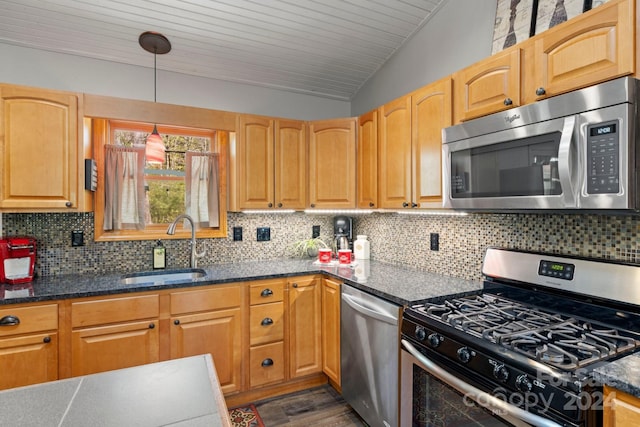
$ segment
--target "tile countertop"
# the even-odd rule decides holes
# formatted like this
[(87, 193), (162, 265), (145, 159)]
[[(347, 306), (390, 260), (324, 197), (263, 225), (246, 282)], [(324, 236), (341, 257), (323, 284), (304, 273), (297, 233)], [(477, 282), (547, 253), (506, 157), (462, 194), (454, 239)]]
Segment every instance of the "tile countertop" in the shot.
[(21, 285), (0, 285), (0, 305), (62, 299), (187, 287), (311, 274), (325, 273), (365, 291), (382, 297), (400, 305), (408, 305), (422, 300), (449, 295), (460, 295), (472, 293), (482, 288), (482, 282), (451, 277), (399, 266), (368, 260), (356, 260), (354, 266), (319, 265), (312, 260), (290, 259), (279, 259), (267, 261), (253, 261), (211, 265), (201, 267), (206, 273), (205, 277), (185, 281), (160, 284), (148, 284), (126, 285), (121, 283), (122, 274), (102, 275), (66, 275), (37, 278), (29, 284)]
[(640, 370), (640, 354), (636, 353), (622, 358), (610, 363), (604, 365), (595, 369), (593, 373), (594, 379), (604, 385), (612, 387), (636, 397), (640, 398), (640, 378), (637, 374)]
[(231, 425), (211, 356), (201, 355), (79, 377), (0, 391), (0, 425), (80, 427), (89, 425), (102, 427), (139, 426), (193, 426), (230, 427)]

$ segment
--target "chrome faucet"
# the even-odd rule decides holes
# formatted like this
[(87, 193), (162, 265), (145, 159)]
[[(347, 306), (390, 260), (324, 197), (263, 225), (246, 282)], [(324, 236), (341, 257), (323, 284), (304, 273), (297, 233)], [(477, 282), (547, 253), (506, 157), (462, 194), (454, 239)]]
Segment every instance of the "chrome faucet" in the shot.
[(185, 214), (179, 214), (175, 219), (170, 225), (167, 230), (167, 235), (174, 235), (177, 224), (181, 219), (186, 219), (190, 223), (191, 229), (191, 234), (190, 247), (191, 251), (190, 266), (192, 268), (197, 268), (197, 262), (198, 258), (203, 258), (207, 250), (204, 250), (200, 253), (197, 252), (196, 244), (195, 231), (195, 225), (193, 219), (189, 215)]

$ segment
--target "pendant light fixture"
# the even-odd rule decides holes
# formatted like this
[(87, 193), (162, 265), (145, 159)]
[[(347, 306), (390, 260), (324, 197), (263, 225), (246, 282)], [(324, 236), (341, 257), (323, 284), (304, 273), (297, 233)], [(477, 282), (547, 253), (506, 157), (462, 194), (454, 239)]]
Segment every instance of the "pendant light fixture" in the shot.
[[(149, 31), (142, 33), (139, 37), (139, 45), (145, 50), (154, 54), (154, 104), (157, 100), (157, 63), (156, 59), (158, 54), (167, 54), (171, 49), (171, 45), (169, 41), (164, 35), (154, 32)], [(147, 138), (145, 152), (146, 161), (151, 164), (162, 164), (165, 160), (165, 147), (162, 139), (158, 132), (156, 124), (154, 124), (153, 132)]]

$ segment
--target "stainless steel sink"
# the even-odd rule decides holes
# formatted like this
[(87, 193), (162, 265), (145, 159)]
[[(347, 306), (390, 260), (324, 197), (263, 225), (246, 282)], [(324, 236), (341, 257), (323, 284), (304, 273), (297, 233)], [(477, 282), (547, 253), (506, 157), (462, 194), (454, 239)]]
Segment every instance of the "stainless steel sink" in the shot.
[(122, 276), (120, 282), (125, 285), (132, 285), (145, 284), (160, 285), (168, 283), (173, 283), (188, 282), (199, 278), (206, 277), (206, 272), (201, 269), (182, 269), (180, 270), (158, 271), (151, 272), (135, 273)]

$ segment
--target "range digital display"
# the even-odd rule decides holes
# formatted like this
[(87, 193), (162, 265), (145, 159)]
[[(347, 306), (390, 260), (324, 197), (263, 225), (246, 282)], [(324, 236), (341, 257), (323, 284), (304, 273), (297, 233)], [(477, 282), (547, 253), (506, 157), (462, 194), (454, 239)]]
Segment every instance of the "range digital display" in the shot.
[(568, 280), (572, 280), (574, 275), (575, 266), (574, 264), (562, 263), (550, 261), (542, 260), (539, 265), (538, 274), (544, 276), (561, 279)]

